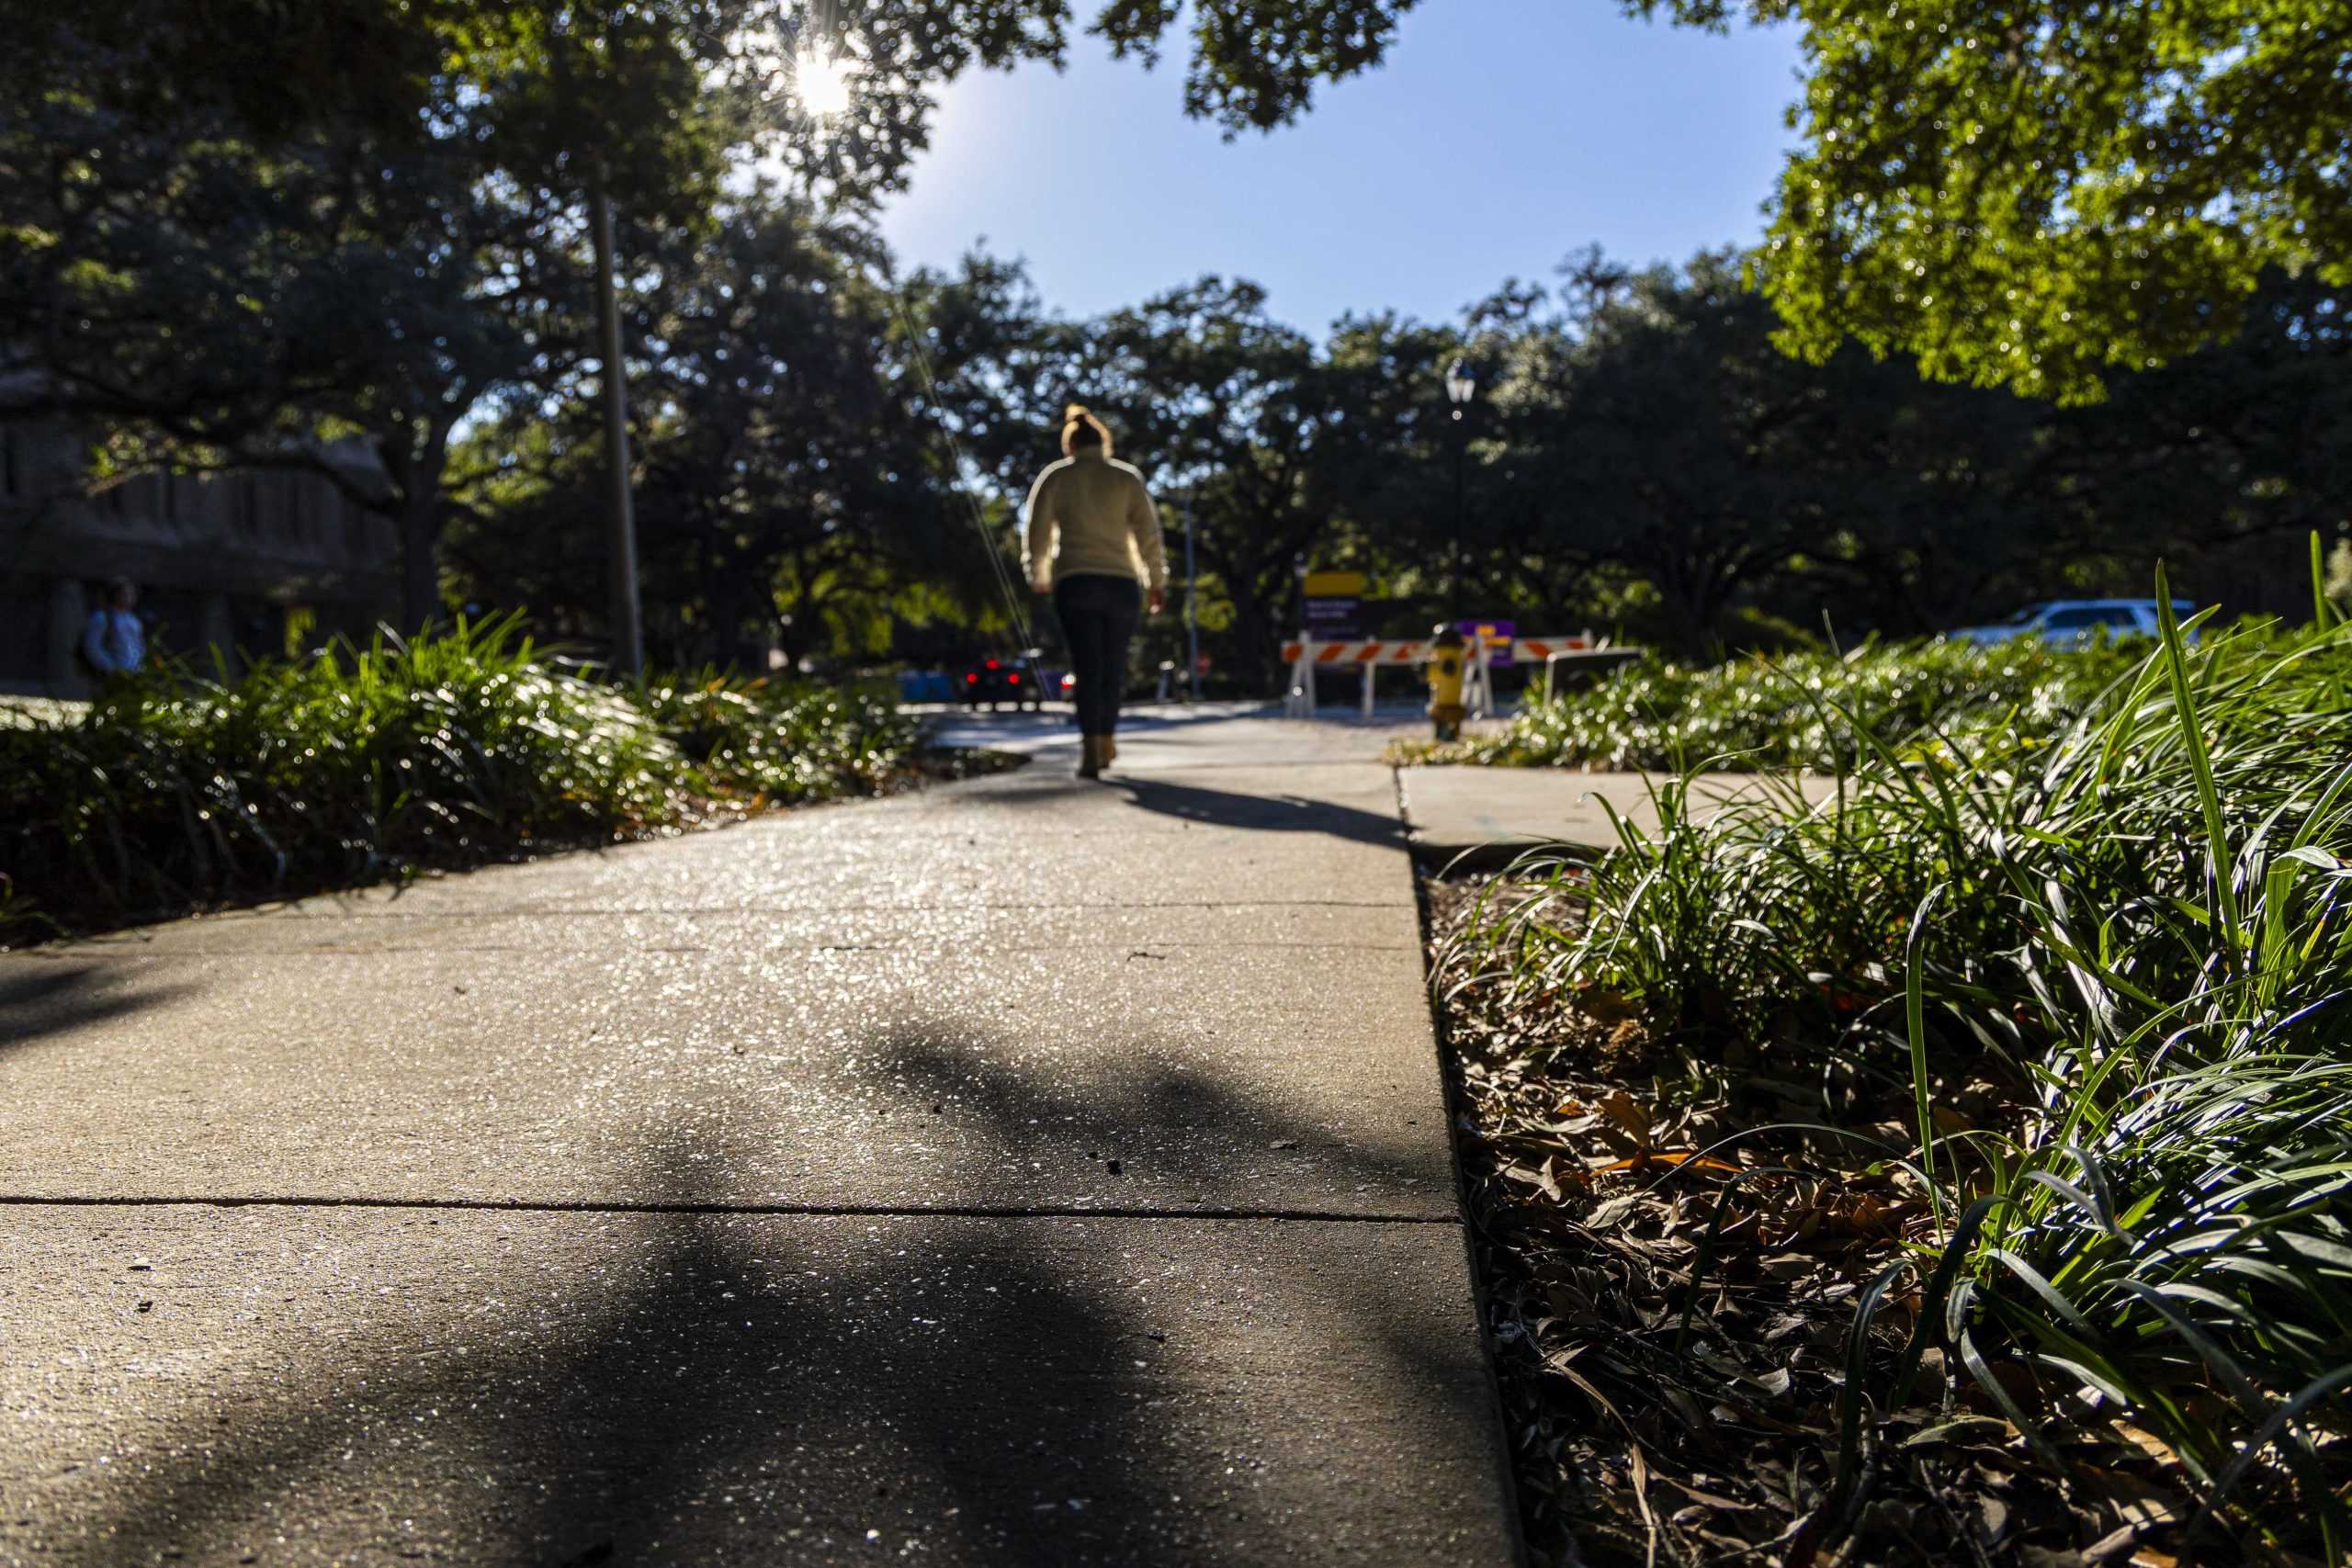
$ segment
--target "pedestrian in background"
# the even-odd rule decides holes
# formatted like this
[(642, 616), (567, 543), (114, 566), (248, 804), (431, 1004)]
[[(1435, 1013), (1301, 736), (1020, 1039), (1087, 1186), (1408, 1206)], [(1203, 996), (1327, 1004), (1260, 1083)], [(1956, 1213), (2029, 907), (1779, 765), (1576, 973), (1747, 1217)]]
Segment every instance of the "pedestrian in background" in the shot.
[(1072, 660), (1078, 722), (1084, 748), (1079, 776), (1096, 778), (1115, 758), (1114, 738), (1131, 642), (1145, 606), (1157, 615), (1164, 606), (1168, 568), (1158, 514), (1139, 469), (1114, 459), (1107, 427), (1081, 405), (1069, 407), (1060, 434), (1065, 458), (1046, 468), (1034, 485), (1027, 503), (1026, 559), (1031, 581), (1039, 592), (1050, 592)]
[(101, 677), (134, 673), (142, 668), (146, 658), (146, 640), (142, 624), (136, 614), (137, 592), (135, 584), (126, 579), (110, 583), (106, 606), (89, 615), (80, 649), (85, 660)]

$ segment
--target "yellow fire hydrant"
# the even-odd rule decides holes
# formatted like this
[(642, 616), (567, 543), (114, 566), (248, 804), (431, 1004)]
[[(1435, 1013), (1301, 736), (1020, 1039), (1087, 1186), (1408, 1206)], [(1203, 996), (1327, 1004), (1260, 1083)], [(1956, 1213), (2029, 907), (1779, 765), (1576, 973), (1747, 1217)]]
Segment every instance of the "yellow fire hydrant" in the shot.
[(1448, 622), (1435, 628), (1428, 671), (1430, 696), (1427, 712), (1433, 721), (1435, 739), (1441, 742), (1458, 739), (1466, 713), (1463, 699), (1466, 670), (1466, 642), (1457, 626)]

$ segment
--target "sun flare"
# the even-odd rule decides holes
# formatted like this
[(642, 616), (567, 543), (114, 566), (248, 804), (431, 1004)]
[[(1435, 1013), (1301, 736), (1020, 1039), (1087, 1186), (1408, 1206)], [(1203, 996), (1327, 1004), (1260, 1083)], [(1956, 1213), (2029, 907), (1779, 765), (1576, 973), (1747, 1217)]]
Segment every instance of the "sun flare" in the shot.
[(814, 117), (828, 118), (847, 112), (853, 99), (851, 62), (829, 52), (811, 50), (799, 55), (796, 72), (796, 89), (802, 107)]

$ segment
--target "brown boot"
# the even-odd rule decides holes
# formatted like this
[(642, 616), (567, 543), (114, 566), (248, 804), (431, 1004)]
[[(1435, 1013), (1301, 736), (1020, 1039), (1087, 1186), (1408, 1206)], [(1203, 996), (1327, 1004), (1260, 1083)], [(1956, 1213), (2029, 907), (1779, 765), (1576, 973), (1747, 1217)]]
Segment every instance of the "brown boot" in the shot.
[(1106, 734), (1100, 738), (1100, 762), (1102, 767), (1107, 768), (1114, 761), (1116, 755), (1115, 738), (1112, 735)]
[(1102, 743), (1100, 737), (1088, 736), (1083, 738), (1083, 756), (1076, 775), (1083, 779), (1099, 779), (1102, 764)]

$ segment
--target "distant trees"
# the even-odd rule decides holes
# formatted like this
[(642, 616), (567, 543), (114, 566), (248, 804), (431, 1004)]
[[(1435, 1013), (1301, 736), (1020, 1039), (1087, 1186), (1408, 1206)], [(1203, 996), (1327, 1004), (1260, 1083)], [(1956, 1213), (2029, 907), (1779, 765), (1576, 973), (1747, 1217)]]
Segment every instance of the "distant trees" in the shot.
[[(920, 382), (904, 328), (917, 318), (896, 306), (870, 233), (766, 191), (725, 212), (715, 232), (670, 250), (637, 300), (646, 368), (637, 379), (637, 507), (649, 640), (666, 663), (761, 663), (771, 642), (790, 658), (839, 651), (886, 652), (890, 618), (984, 614), (989, 575), (978, 536), (956, 509), (952, 457), (940, 431), (909, 400)], [(471, 434), (458, 456), (472, 486), (497, 498), (459, 523), (452, 550), (459, 597), (528, 607), (555, 625), (594, 626), (603, 614), (602, 559), (595, 551), (548, 551), (549, 542), (594, 536), (581, 522), (602, 507), (601, 429), (594, 408), (571, 402), (553, 415), (523, 407)]]
[[(967, 8), (872, 7), (827, 41), (858, 66), (850, 109), (819, 128), (791, 91), (803, 57), (805, 19), (760, 0), (596, 0), (558, 7), (480, 0), (331, 0), (294, 9), (262, 0), (130, 0), (93, 16), (29, 0), (0, 1), (0, 419), (62, 420), (105, 434), (99, 477), (145, 468), (312, 467), (399, 525), (404, 553), (402, 620), (416, 625), (438, 609), (441, 535), (474, 501), (453, 486), (452, 442), (499, 411), (576, 400), (587, 331), (586, 192), (600, 181), (623, 215), (624, 271), (650, 259), (650, 247), (709, 234), (728, 168), (757, 154), (826, 210), (855, 217), (897, 183), (925, 137), (933, 86), (971, 66), (1049, 55), (1057, 46), (1050, 3)], [(323, 456), (326, 442), (361, 436), (380, 457), (385, 482), (370, 485)]]
[[(2267, 273), (2352, 286), (2352, 22), (2340, 0), (2175, 0), (2162, 4), (2015, 4), (2008, 0), (1909, 0), (1884, 7), (1827, 0), (1619, 0), (1625, 12), (1717, 28), (1738, 17), (1801, 27), (1807, 52), (1803, 102), (1792, 117), (1804, 140), (1784, 172), (1758, 274), (1783, 324), (1782, 344), (1819, 362), (1849, 339), (1915, 359), (1926, 375), (2069, 401), (2094, 400), (2115, 376), (2186, 355), (2233, 334)], [(1203, 0), (1194, 6), (1186, 107), (1235, 130), (1283, 124), (1306, 109), (1315, 87), (1376, 66), (1418, 0)], [(1121, 49), (1150, 55), (1177, 17), (1173, 0), (1113, 0), (1095, 25)]]
[[(410, 623), (458, 601), (526, 604), (551, 628), (593, 637), (603, 620), (584, 191), (601, 178), (616, 206), (644, 571), (656, 645), (670, 660), (880, 651), (895, 625), (956, 623), (994, 639), (1022, 610), (998, 602), (996, 570), (1062, 401), (1100, 406), (1168, 503), (1189, 498), (1221, 667), (1268, 674), (1295, 620), (1299, 561), (1363, 566), (1419, 616), (1451, 586), (1456, 441), (1466, 460), (1465, 600), (1476, 608), (1611, 625), (1695, 652), (1837, 630), (1929, 631), (2065, 588), (2135, 588), (2158, 552), (2250, 604), (2277, 597), (2245, 561), (2308, 528), (2340, 529), (2352, 507), (2346, 38), (2312, 3), (1991, 12), (1968, 0), (1869, 13), (1803, 0), (1625, 0), (1702, 26), (1744, 14), (1805, 26), (1816, 62), (1800, 153), (1765, 251), (1637, 273), (1587, 252), (1552, 289), (1510, 283), (1453, 324), (1368, 316), (1316, 336), (1273, 320), (1256, 285), (1210, 276), (1087, 322), (1054, 316), (1016, 264), (976, 254), (954, 271), (898, 276), (869, 220), (925, 137), (935, 86), (971, 67), (1059, 57), (1081, 17), (1124, 52), (1160, 50), (1181, 10), (1163, 0), (923, 0), (848, 6), (824, 44), (858, 68), (849, 110), (820, 126), (791, 91), (810, 38), (761, 0), (594, 0), (563, 8), (415, 0), (125, 2), (102, 33), (49, 5), (0, 0), (0, 418), (68, 418), (98, 436), (101, 476), (146, 467), (315, 466), (401, 526)], [(1234, 130), (1283, 124), (1326, 82), (1377, 64), (1410, 0), (1200, 0), (1189, 9), (1188, 107)], [(1478, 367), (1483, 396), (1466, 424), (1450, 418), (1442, 371), (1458, 355)], [(365, 483), (324, 454), (340, 438), (366, 440), (384, 476)]]
[(1825, 611), (1842, 631), (1930, 632), (2073, 587), (2093, 592), (2135, 589), (2158, 556), (2219, 565), (2232, 552), (2341, 525), (2352, 513), (2352, 479), (2342, 455), (2352, 434), (2352, 366), (2343, 318), (2352, 293), (2273, 276), (2236, 339), (2151, 372), (2116, 378), (2107, 403), (2071, 410), (1935, 381), (1851, 345), (1817, 366), (1779, 355), (1770, 309), (1738, 286), (1738, 258), (1721, 254), (1625, 279), (1606, 295), (1487, 338), (1500, 370), (1483, 482), (1533, 558), (1645, 583), (1657, 609), (1646, 635), (1700, 652), (1740, 637), (1737, 614), (1759, 613), (1818, 631)]

